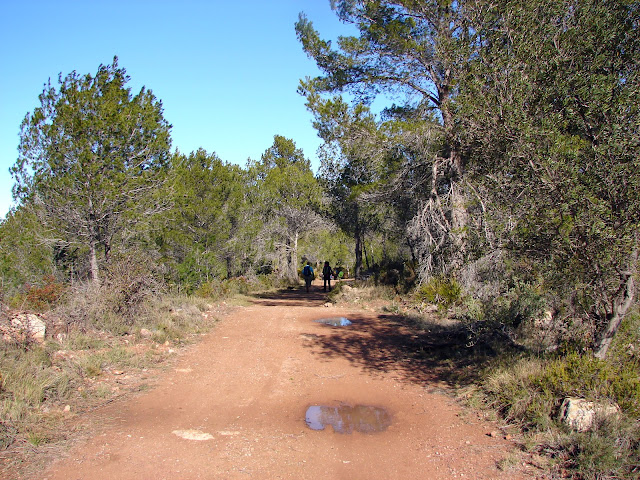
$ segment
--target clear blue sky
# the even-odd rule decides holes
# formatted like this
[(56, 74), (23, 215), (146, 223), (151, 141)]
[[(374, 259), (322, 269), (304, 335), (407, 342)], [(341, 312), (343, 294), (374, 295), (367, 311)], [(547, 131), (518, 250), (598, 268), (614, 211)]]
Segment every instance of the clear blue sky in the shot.
[(100, 64), (109, 64), (116, 55), (131, 78), (129, 85), (135, 94), (144, 84), (163, 102), (165, 119), (172, 124), (172, 147), (186, 154), (201, 147), (217, 154), (222, 160), (244, 166), (248, 158), (257, 159), (271, 144), (276, 133), (292, 139), (318, 169), (316, 151), (321, 142), (311, 124), (312, 118), (296, 91), (299, 79), (319, 74), (314, 62), (307, 58), (296, 38), (294, 26), (300, 12), (305, 12), (324, 38), (330, 39), (353, 30), (338, 21), (327, 0), (103, 0), (0, 0), (0, 217), (4, 216), (12, 203), (11, 192), (13, 181), (7, 169), (16, 162), (20, 125), (26, 114), (38, 106), (38, 97), (49, 77), (56, 86), (59, 73), (95, 74)]

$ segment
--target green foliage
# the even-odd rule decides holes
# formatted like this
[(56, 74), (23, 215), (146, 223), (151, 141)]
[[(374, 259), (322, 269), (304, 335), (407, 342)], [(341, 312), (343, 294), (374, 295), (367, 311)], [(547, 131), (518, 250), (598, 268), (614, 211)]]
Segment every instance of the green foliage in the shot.
[(473, 162), (474, 182), (488, 192), (486, 203), (497, 234), (511, 251), (538, 264), (547, 286), (559, 298), (565, 299), (577, 317), (595, 321), (597, 354), (604, 356), (610, 339), (634, 299), (633, 272), (637, 269), (640, 169), (637, 153), (640, 143), (640, 113), (636, 101), (640, 92), (640, 36), (637, 5), (633, 2), (572, 2), (556, 1), (477, 3), (469, 5), (469, 14), (478, 22), (472, 44), (478, 51), (468, 68), (456, 101), (461, 125), (460, 138)]
[(239, 295), (246, 295), (255, 292), (274, 289), (290, 285), (286, 279), (279, 278), (275, 275), (262, 275), (255, 277), (238, 277), (222, 280), (213, 280), (204, 283), (193, 293), (197, 297), (213, 300), (221, 300), (233, 297)]
[(445, 310), (451, 306), (460, 302), (462, 298), (462, 289), (459, 283), (453, 278), (447, 278), (440, 276), (432, 278), (429, 282), (420, 285), (416, 290), (415, 295), (416, 301), (429, 303), (437, 305)]
[[(640, 364), (637, 359), (619, 358), (602, 361), (587, 355), (573, 354), (546, 361), (541, 359), (523, 358), (501, 360), (505, 366), (488, 370), (482, 388), (487, 402), (499, 411), (507, 421), (521, 425), (539, 444), (533, 448), (553, 457), (557, 469), (561, 469), (570, 474), (572, 478), (588, 479), (617, 478), (630, 480), (637, 478), (637, 466), (639, 461), (640, 429), (637, 419), (640, 414), (640, 381), (637, 375)], [(623, 411), (620, 415), (597, 419), (592, 429), (586, 432), (573, 432), (558, 424), (559, 407), (566, 396), (579, 397), (594, 401), (616, 401)]]
[(39, 280), (55, 271), (56, 267), (54, 261), (53, 248), (49, 245), (45, 244), (39, 239), (44, 233), (44, 227), (30, 208), (21, 207), (10, 212), (4, 220), (0, 222), (0, 296), (7, 298), (20, 293), (25, 284), (35, 284)]
[(169, 125), (162, 117), (162, 104), (145, 87), (133, 97), (126, 85), (129, 78), (114, 58), (112, 65), (101, 65), (95, 76), (72, 73), (63, 78), (60, 74), (58, 89), (47, 84), (39, 98), (40, 106), (26, 116), (21, 127), (19, 158), (11, 170), (16, 182), (13, 195), (24, 205), (30, 204), (48, 230), (46, 235), (68, 245), (83, 246), (89, 254), (89, 262), (92, 279), (98, 280), (98, 253), (101, 248), (105, 261), (116, 244), (117, 236), (156, 210), (152, 193), (162, 182), (170, 145)]
[(640, 424), (627, 418), (615, 418), (611, 417), (599, 421), (593, 430), (585, 433), (573, 433), (559, 436), (546, 447), (556, 454), (561, 467), (575, 472), (575, 477), (586, 480), (598, 480), (606, 478), (627, 479), (636, 479), (640, 462), (640, 453), (637, 448), (640, 443)]
[(247, 221), (245, 197), (247, 185), (246, 173), (237, 166), (224, 163), (215, 155), (200, 149), (186, 156), (176, 153), (173, 157), (165, 188), (166, 196), (171, 200), (172, 208), (157, 219), (158, 233), (154, 242), (163, 257), (163, 262), (168, 268), (167, 276), (173, 282), (188, 285), (191, 290), (212, 277), (223, 278), (244, 273), (241, 259), (254, 252), (245, 236), (251, 223)]
[(227, 298), (228, 296), (238, 292), (233, 292), (232, 288), (233, 284), (225, 280), (212, 280), (202, 284), (199, 288), (195, 290), (194, 295), (203, 298), (207, 298), (215, 300)]
[(321, 204), (321, 188), (311, 169), (310, 161), (304, 157), (304, 153), (295, 146), (295, 141), (276, 135), (272, 146), (265, 151), (260, 161), (249, 163), (249, 176), (252, 182), (249, 194), (252, 212), (261, 223), (257, 231), (257, 236), (252, 239), (254, 247), (260, 248), (262, 257), (266, 263), (272, 264), (279, 275), (293, 281), (296, 277), (296, 267), (299, 261), (298, 241), (311, 234), (321, 226), (323, 222), (317, 212)]
[(15, 308), (31, 310), (38, 312), (43, 312), (55, 307), (62, 297), (66, 289), (66, 287), (60, 283), (52, 276), (48, 274), (43, 280), (40, 286), (28, 284), (24, 286), (24, 292), (15, 296), (10, 299), (9, 304)]
[(636, 374), (640, 365), (637, 361), (612, 362), (596, 359), (591, 356), (574, 353), (547, 361), (526, 358), (510, 362), (511, 365), (491, 370), (482, 385), (488, 403), (497, 409), (508, 420), (522, 425), (525, 429), (545, 430), (554, 425), (563, 399), (570, 396), (596, 401), (605, 399), (615, 401), (626, 415), (636, 418), (640, 415), (640, 380)]

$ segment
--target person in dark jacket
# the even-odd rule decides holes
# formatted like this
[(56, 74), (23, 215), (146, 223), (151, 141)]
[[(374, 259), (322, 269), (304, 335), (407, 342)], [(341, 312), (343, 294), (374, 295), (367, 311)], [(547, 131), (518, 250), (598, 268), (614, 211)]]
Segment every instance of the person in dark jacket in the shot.
[(303, 269), (303, 276), (305, 280), (305, 285), (307, 294), (310, 290), (310, 287), (314, 277), (314, 274), (313, 269), (309, 261), (307, 263)]
[(331, 277), (333, 273), (333, 272), (328, 261), (325, 261), (322, 273), (324, 282), (323, 285), (323, 290), (326, 291), (328, 286), (330, 292), (331, 290)]

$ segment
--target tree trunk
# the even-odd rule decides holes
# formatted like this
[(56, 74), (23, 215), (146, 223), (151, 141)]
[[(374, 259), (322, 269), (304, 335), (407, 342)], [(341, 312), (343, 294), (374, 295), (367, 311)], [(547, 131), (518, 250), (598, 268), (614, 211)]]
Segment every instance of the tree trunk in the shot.
[(299, 233), (297, 230), (294, 235), (292, 251), (291, 260), (292, 260), (291, 265), (291, 278), (296, 281), (298, 277), (297, 271), (298, 253), (298, 247)]
[(635, 251), (632, 257), (632, 269), (625, 273), (625, 277), (621, 284), (620, 290), (613, 302), (612, 311), (608, 318), (607, 328), (603, 333), (596, 346), (595, 357), (600, 359), (604, 359), (622, 321), (634, 302), (635, 296), (635, 283), (634, 279), (637, 260), (637, 251)]
[(463, 158), (455, 139), (454, 128), (454, 117), (450, 109), (450, 90), (444, 86), (439, 89), (439, 95), (442, 100), (441, 110), (449, 159), (453, 175), (450, 179), (450, 191), (451, 229), (449, 233), (454, 247), (451, 258), (449, 259), (450, 271), (458, 270), (464, 266), (467, 250), (467, 231), (469, 224), (469, 215), (466, 207), (467, 199), (461, 187), (464, 177), (465, 171)]
[(366, 243), (364, 239), (364, 237), (362, 241), (362, 246), (364, 258), (367, 270), (370, 270), (371, 266), (370, 268), (369, 256), (366, 249)]
[(467, 253), (467, 231), (469, 224), (469, 215), (466, 207), (467, 199), (465, 195), (461, 190), (459, 183), (453, 182), (451, 188), (450, 202), (451, 214), (451, 236), (454, 248), (450, 262), (451, 270), (455, 271), (463, 267)]
[(356, 223), (354, 234), (355, 240), (355, 262), (354, 277), (359, 280), (362, 268), (362, 248), (361, 229), (358, 223)]
[(89, 243), (90, 251), (90, 272), (92, 281), (96, 286), (100, 284), (99, 271), (98, 267), (96, 242), (92, 239)]

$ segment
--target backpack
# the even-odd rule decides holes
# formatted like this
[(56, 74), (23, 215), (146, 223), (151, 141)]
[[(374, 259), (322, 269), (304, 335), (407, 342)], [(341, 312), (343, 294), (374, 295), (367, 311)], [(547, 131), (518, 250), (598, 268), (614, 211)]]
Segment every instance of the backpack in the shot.
[(305, 267), (303, 269), (303, 275), (306, 276), (310, 276), (311, 274), (311, 269), (310, 265), (305, 265)]

